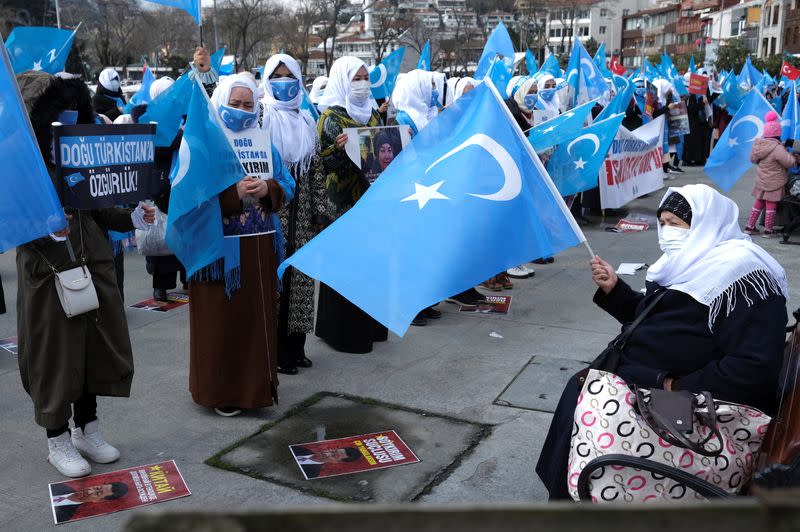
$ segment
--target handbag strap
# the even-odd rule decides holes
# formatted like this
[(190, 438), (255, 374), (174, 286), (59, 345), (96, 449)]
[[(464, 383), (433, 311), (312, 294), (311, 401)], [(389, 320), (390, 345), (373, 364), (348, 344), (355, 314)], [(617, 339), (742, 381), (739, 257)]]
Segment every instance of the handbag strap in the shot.
[(622, 349), (633, 332), (642, 322), (665, 295), (668, 291), (664, 289), (657, 293), (656, 293), (652, 301), (647, 306), (625, 330), (612, 342), (615, 347)]
[[(84, 244), (82, 228), (82, 220), (80, 210), (78, 210), (79, 230), (81, 245), (81, 265), (85, 270), (86, 262), (85, 248)], [(36, 250), (48, 266), (52, 271), (54, 275), (61, 273), (47, 258), (43, 252), (34, 244), (32, 247)], [(71, 242), (67, 236), (67, 239), (64, 241), (68, 251), (70, 258), (73, 262), (77, 261)]]

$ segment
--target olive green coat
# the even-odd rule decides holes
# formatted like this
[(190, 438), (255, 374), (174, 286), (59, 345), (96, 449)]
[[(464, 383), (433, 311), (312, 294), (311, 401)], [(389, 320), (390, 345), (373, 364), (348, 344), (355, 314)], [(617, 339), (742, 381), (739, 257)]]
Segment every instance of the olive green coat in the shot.
[[(113, 252), (107, 236), (107, 230), (128, 231), (133, 229), (129, 209), (111, 208), (92, 211), (72, 212), (69, 238), (74, 250), (77, 262), (70, 261), (66, 243), (44, 237), (17, 248), (17, 266), (18, 284), (17, 309), (20, 373), (24, 388), (33, 400), (36, 424), (55, 430), (67, 423), (71, 416), (71, 404), (85, 393), (109, 396), (129, 396), (133, 374), (133, 358), (123, 304), (117, 285), (113, 260)], [(73, 318), (66, 317), (57, 295), (53, 273), (47, 261), (60, 271), (79, 266), (84, 254), (99, 300), (99, 309)]]

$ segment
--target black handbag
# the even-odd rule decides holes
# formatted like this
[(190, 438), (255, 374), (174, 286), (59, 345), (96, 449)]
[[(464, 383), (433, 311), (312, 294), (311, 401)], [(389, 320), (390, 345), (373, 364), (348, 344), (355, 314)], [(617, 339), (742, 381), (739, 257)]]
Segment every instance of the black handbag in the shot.
[(615, 373), (620, 363), (625, 345), (631, 335), (636, 328), (647, 316), (662, 298), (666, 294), (667, 290), (662, 290), (656, 294), (654, 298), (636, 319), (613, 340), (608, 345), (589, 365), (588, 367), (582, 370), (575, 375), (579, 384), (583, 385), (590, 369), (594, 369)]

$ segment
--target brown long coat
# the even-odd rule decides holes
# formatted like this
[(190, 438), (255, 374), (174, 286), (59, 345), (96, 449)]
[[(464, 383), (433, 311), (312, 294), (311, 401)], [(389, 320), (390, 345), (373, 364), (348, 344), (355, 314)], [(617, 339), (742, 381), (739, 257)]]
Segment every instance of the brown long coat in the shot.
[[(113, 252), (107, 236), (108, 229), (122, 232), (133, 230), (129, 209), (110, 208), (92, 211), (73, 212), (69, 236), (77, 261), (71, 261), (66, 244), (44, 237), (19, 247), (16, 256), (18, 283), (17, 311), (19, 346), (19, 368), (24, 389), (33, 399), (36, 423), (45, 428), (56, 429), (67, 423), (71, 416), (71, 404), (85, 393), (108, 396), (129, 396), (134, 371), (132, 352), (123, 304), (117, 284), (113, 260)], [(79, 266), (83, 253), (99, 299), (100, 309), (67, 319), (56, 293), (53, 273), (44, 258), (60, 271)], [(82, 229), (84, 247), (80, 245)]]

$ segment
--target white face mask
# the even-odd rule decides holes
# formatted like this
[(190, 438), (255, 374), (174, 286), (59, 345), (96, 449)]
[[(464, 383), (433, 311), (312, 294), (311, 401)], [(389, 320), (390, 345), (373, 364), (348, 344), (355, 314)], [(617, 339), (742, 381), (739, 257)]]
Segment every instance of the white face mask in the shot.
[(661, 249), (667, 256), (671, 256), (679, 252), (684, 247), (691, 229), (672, 226), (662, 226), (659, 235), (659, 245)]
[(366, 80), (360, 81), (351, 81), (351, 93), (352, 99), (358, 102), (362, 102), (368, 99), (371, 95), (370, 81)]

